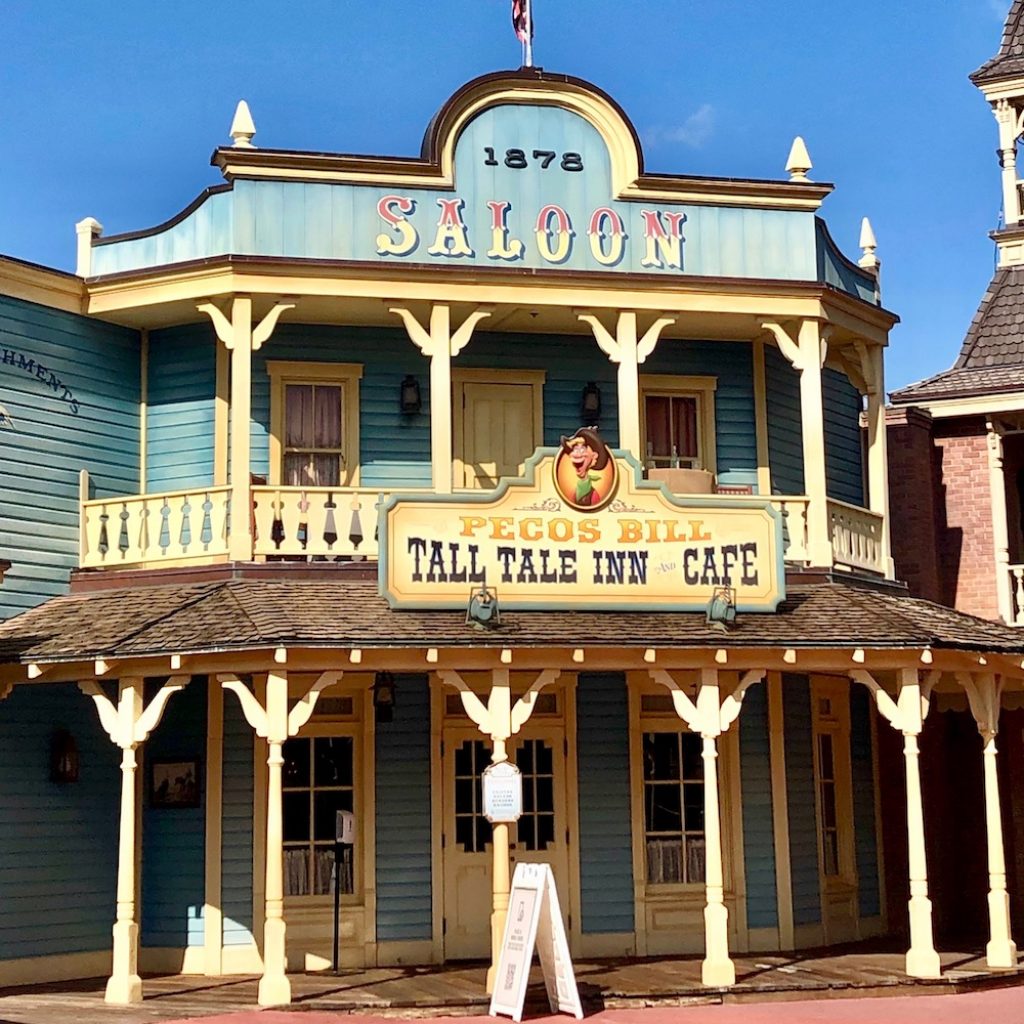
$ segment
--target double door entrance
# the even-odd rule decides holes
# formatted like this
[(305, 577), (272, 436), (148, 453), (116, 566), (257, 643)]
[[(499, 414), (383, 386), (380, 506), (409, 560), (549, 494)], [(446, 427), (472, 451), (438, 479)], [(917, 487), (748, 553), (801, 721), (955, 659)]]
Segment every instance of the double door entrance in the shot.
[[(491, 747), (474, 728), (461, 725), (445, 725), (442, 753), (443, 809), (444, 959), (481, 959), (490, 956), (490, 919), (492, 904), (492, 827), (482, 813), (482, 773), (491, 761)], [(563, 726), (530, 726), (529, 722), (521, 734), (508, 742), (509, 758), (521, 769), (523, 784), (523, 815), (517, 823), (509, 826), (512, 869), (517, 862), (547, 862), (553, 869), (565, 916), (569, 903), (569, 838), (567, 808), (567, 745)]]

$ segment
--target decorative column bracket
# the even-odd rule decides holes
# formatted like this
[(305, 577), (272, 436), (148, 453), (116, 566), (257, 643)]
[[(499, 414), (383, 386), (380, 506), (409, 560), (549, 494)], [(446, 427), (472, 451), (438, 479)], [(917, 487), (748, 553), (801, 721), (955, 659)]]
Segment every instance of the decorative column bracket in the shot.
[(728, 910), (724, 902), (724, 873), (718, 788), (717, 739), (737, 720), (747, 689), (766, 678), (766, 670), (754, 670), (743, 673), (736, 688), (722, 698), (718, 669), (701, 669), (699, 687), (695, 702), (668, 671), (657, 669), (648, 670), (651, 679), (670, 690), (676, 712), (692, 731), (701, 735), (703, 747), (706, 873), (705, 883), (706, 901), (704, 912), (706, 952), (702, 967), (702, 984), (711, 987), (728, 987), (736, 983), (735, 967), (728, 950)]
[[(466, 713), (482, 733), (492, 740), (491, 765), (507, 761), (507, 741), (519, 732), (533, 712), (538, 694), (560, 677), (560, 670), (546, 669), (539, 674), (523, 696), (512, 704), (509, 668), (494, 669), (492, 686), (486, 705), (473, 691), (457, 671), (441, 670), (436, 673), (442, 682), (458, 690)], [(493, 992), (496, 969), (501, 950), (510, 896), (510, 852), (508, 823), (496, 822), (492, 826), (492, 877), (491, 958), (486, 980), (487, 993)]]
[(832, 329), (830, 325), (825, 325), (819, 333), (807, 329), (815, 324), (815, 321), (802, 321), (794, 337), (790, 329), (777, 322), (764, 322), (761, 326), (773, 336), (783, 357), (800, 373), (816, 366), (819, 370), (824, 367), (827, 360)]
[(428, 326), (424, 327), (410, 309), (399, 306), (389, 307), (389, 311), (400, 317), (411, 340), (430, 361), (431, 454), (433, 487), (437, 493), (450, 493), (453, 485), (452, 464), (452, 403), (451, 360), (460, 353), (470, 340), (477, 325), (493, 313), (493, 307), (483, 306), (470, 313), (457, 329), (452, 330), (451, 307), (440, 304), (431, 307)]
[(1009, 900), (1006, 882), (1006, 871), (996, 745), (1003, 687), (1003, 679), (993, 674), (956, 673), (956, 678), (966, 692), (971, 710), (983, 741), (986, 821), (989, 881), (988, 904), (990, 927), (990, 937), (986, 947), (986, 958), (989, 968), (1010, 969), (1017, 967), (1017, 947), (1012, 938)]
[(103, 729), (114, 744), (122, 750), (119, 843), (115, 922), (112, 930), (113, 946), (111, 975), (106, 985), (105, 1002), (114, 1005), (130, 1005), (142, 1002), (142, 984), (138, 971), (139, 928), (136, 911), (136, 781), (137, 765), (136, 750), (158, 725), (170, 698), (188, 684), (190, 676), (171, 676), (146, 707), (143, 703), (143, 680), (138, 677), (121, 679), (116, 706), (96, 681), (87, 680), (79, 683), (79, 689), (93, 700)]
[[(213, 324), (216, 335), (228, 351), (234, 351), (238, 342), (245, 342), (245, 332), (235, 320), (234, 313), (230, 319), (213, 301), (196, 304), (197, 310), (209, 316)], [(287, 311), (296, 308), (296, 302), (281, 299), (277, 301), (256, 326), (249, 325), (248, 339), (251, 346), (251, 351), (259, 351), (272, 334), (282, 314)], [(251, 316), (251, 299), (245, 298), (250, 307)]]
[(595, 314), (577, 313), (577, 319), (590, 326), (599, 347), (618, 368), (619, 447), (632, 453), (642, 463), (645, 455), (641, 450), (639, 376), (638, 368), (653, 352), (665, 328), (674, 324), (677, 319), (670, 317), (658, 317), (641, 336), (638, 327), (638, 314), (633, 311), (623, 311), (618, 314), (614, 336)]
[(851, 679), (867, 687), (881, 716), (895, 729), (903, 734), (907, 804), (910, 946), (906, 954), (906, 972), (910, 977), (937, 978), (941, 977), (941, 963), (934, 946), (931, 900), (928, 896), (927, 864), (920, 776), (918, 739), (930, 709), (930, 695), (942, 673), (929, 670), (922, 681), (917, 669), (901, 669), (897, 696), (895, 701), (868, 671), (856, 668), (849, 673)]
[(265, 910), (263, 956), (264, 970), (258, 987), (258, 1001), (261, 1006), (285, 1005), (291, 1003), (291, 985), (287, 977), (286, 926), (284, 914), (283, 805), (282, 769), (284, 764), (282, 745), (298, 733), (311, 717), (321, 693), (344, 677), (342, 671), (323, 672), (309, 690), (289, 709), (287, 673), (283, 670), (268, 672), (266, 698), (262, 704), (246, 683), (233, 674), (217, 675), (219, 683), (238, 697), (244, 716), (257, 735), (268, 742), (267, 823), (265, 881)]

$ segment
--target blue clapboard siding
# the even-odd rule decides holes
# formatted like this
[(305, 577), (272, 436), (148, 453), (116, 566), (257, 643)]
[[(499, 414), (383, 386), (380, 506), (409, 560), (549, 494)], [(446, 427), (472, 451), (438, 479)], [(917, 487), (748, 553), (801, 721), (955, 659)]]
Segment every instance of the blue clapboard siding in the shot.
[(769, 458), (773, 493), (788, 495), (804, 494), (802, 432), (799, 376), (774, 346), (765, 345), (765, 351), (769, 448)]
[(865, 688), (856, 686), (851, 688), (851, 753), (856, 862), (859, 884), (859, 912), (862, 917), (876, 917), (881, 911), (875, 805), (875, 784), (873, 763), (870, 698)]
[(817, 923), (821, 921), (821, 908), (813, 750), (811, 695), (809, 680), (806, 676), (788, 674), (783, 676), (784, 729), (794, 925)]
[(595, 381), (601, 389), (602, 411), (599, 425), (601, 434), (606, 443), (614, 447), (618, 444), (618, 425), (616, 367), (602, 354), (591, 334), (574, 336), (524, 335), (497, 335), (480, 332), (453, 362), (455, 368), (520, 369), (546, 371), (543, 393), (543, 445), (557, 446), (561, 437), (579, 427), (582, 389), (590, 381)]
[(149, 343), (147, 438), (147, 492), (173, 491), (212, 484), (214, 469), (214, 413), (216, 378), (216, 341), (211, 327), (204, 323), (150, 332)]
[(769, 734), (767, 699), (764, 683), (749, 689), (744, 700), (739, 726), (744, 856), (747, 894), (747, 919), (749, 928), (772, 928), (778, 926), (778, 916)]
[(859, 420), (862, 404), (860, 393), (842, 372), (826, 368), (823, 373), (823, 392), (827, 494), (831, 498), (861, 506), (864, 501), (862, 433)]
[[(115, 909), (120, 777), (120, 752), (101, 729), (93, 704), (73, 684), (17, 686), (0, 708), (0, 959), (109, 950)], [(51, 735), (56, 728), (67, 728), (77, 742), (81, 775), (76, 783), (57, 785), (49, 782), (49, 751)]]
[[(345, 362), (363, 365), (360, 388), (360, 434), (361, 484), (375, 488), (430, 487), (429, 384), (429, 361), (423, 357), (401, 326), (392, 330), (316, 326), (282, 325), (253, 359), (252, 440), (252, 467), (255, 474), (266, 475), (269, 467), (270, 383), (266, 370), (266, 360)], [(418, 377), (424, 406), (420, 414), (403, 416), (399, 408), (399, 390), (402, 379), (409, 373)]]
[[(69, 570), (78, 565), (79, 471), (86, 468), (92, 475), (96, 496), (137, 492), (139, 459), (139, 353), (137, 332), (0, 295), (0, 402), (14, 422), (14, 430), (2, 430), (3, 457), (0, 461), (0, 552), (14, 564), (0, 591), (0, 620), (65, 591)], [(70, 402), (62, 400), (65, 386), (78, 404), (77, 415)]]
[(223, 727), (222, 882), (223, 941), (225, 946), (253, 943), (253, 888), (254, 768), (253, 731), (244, 718), (239, 702), (232, 693), (225, 693)]
[(582, 673), (579, 677), (577, 693), (577, 728), (580, 848), (581, 928), (584, 933), (624, 933), (634, 931), (634, 887), (632, 867), (630, 788), (627, 687), (622, 673)]
[(430, 719), (430, 700), (428, 678), (422, 675), (397, 676), (396, 709), (393, 722), (376, 724), (376, 848), (377, 938), (381, 941), (418, 940), (431, 939), (432, 933)]
[[(143, 809), (141, 941), (144, 946), (177, 948), (202, 945), (204, 941), (205, 851), (205, 793), (201, 787), (200, 806), (195, 808), (161, 808), (149, 806), (148, 796)], [(151, 774), (153, 762), (164, 760), (197, 760), (200, 766), (201, 784), (206, 787), (202, 771), (206, 750), (207, 684), (205, 678), (197, 677), (183, 690), (170, 699), (161, 722), (146, 743), (147, 775)], [(146, 793), (150, 793), (150, 781), (146, 778)]]
[(754, 401), (752, 346), (748, 343), (675, 340), (663, 340), (641, 369), (641, 373), (678, 375), (711, 376), (717, 379), (717, 389), (714, 395), (716, 430), (717, 475), (721, 483), (734, 485), (757, 484), (757, 471), (756, 427)]

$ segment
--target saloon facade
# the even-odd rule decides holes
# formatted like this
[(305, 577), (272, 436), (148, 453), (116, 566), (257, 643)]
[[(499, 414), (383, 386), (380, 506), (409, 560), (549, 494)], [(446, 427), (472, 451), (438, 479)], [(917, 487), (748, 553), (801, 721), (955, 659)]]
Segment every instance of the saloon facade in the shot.
[[(936, 977), (916, 743), (932, 702), (966, 692), (986, 738), (990, 965), (1013, 965), (994, 741), (1002, 694), (1024, 689), (1018, 632), (910, 598), (893, 576), (889, 540), (883, 354), (895, 317), (882, 307), (870, 230), (859, 265), (842, 256), (817, 213), (832, 187), (815, 183), (799, 140), (781, 182), (673, 177), (647, 173), (632, 125), (607, 95), (577, 80), (530, 70), (478, 78), (449, 99), (428, 129), (420, 159), (350, 157), (255, 148), (247, 109), (212, 160), (225, 179), (160, 227), (108, 238), (93, 219), (79, 223), (78, 274), (68, 276), (7, 259), (0, 266), (0, 398), (10, 422), (0, 476), (2, 551), (13, 563), (0, 595), (10, 619), (0, 627), (0, 815), (0, 983), (109, 973), (108, 1001), (141, 999), (139, 972), (261, 973), (260, 1002), (289, 1002), (288, 971), (327, 967), (332, 955), (331, 882), (336, 810), (354, 811), (357, 842), (342, 868), (341, 963), (351, 966), (488, 958), (501, 937), (512, 862), (551, 862), (576, 956), (703, 953), (707, 986), (733, 983), (732, 952), (834, 945), (909, 927), (908, 974)], [(522, 771), (524, 815), (515, 823), (488, 823), (480, 806), (482, 770), (508, 757)], [(905, 856), (888, 864), (881, 818), (883, 794), (906, 787)], [(902, 733), (902, 766), (880, 772), (878, 735)]]

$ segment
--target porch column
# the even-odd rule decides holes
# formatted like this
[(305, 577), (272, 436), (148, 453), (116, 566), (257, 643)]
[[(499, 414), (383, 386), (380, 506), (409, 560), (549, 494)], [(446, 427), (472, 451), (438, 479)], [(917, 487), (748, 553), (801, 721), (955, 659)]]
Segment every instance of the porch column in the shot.
[(865, 381), (867, 388), (867, 406), (866, 411), (868, 442), (867, 465), (869, 509), (882, 517), (880, 561), (889, 580), (895, 578), (895, 569), (891, 550), (886, 416), (885, 411), (884, 352), (880, 345), (869, 347), (861, 346), (861, 357), (865, 367)]
[(266, 739), (268, 747), (268, 780), (265, 866), (264, 969), (258, 988), (258, 1003), (262, 1006), (286, 1005), (291, 1002), (290, 982), (287, 977), (286, 926), (284, 915), (283, 797), (282, 789), (283, 743), (296, 735), (308, 721), (323, 690), (335, 684), (342, 676), (342, 672), (324, 672), (308, 692), (288, 711), (288, 673), (282, 668), (268, 672), (265, 704), (261, 704), (247, 685), (236, 676), (219, 674), (218, 680), (238, 697), (246, 719), (257, 735)]
[(742, 675), (737, 686), (721, 700), (719, 671), (714, 668), (700, 669), (700, 681), (695, 703), (668, 671), (649, 670), (650, 677), (670, 690), (676, 712), (693, 731), (701, 734), (704, 769), (705, 847), (705, 958), (702, 964), (702, 984), (711, 987), (727, 987), (736, 983), (735, 968), (728, 949), (728, 911), (724, 901), (724, 878), (717, 766), (717, 740), (738, 717), (746, 690), (764, 678), (766, 671), (747, 672)]
[(1017, 964), (1017, 948), (1011, 935), (1010, 906), (1006, 883), (1006, 873), (996, 746), (1003, 683), (993, 674), (975, 676), (964, 673), (956, 676), (968, 695), (971, 709), (983, 741), (987, 845), (989, 880), (988, 905), (990, 928), (990, 937), (986, 947), (986, 959), (989, 967), (999, 969), (1015, 968)]
[(1015, 620), (1013, 605), (1013, 587), (1009, 567), (1009, 536), (1006, 488), (1003, 457), (1003, 435), (996, 423), (990, 419), (987, 423), (987, 443), (996, 581), (997, 604), (999, 615), (1004, 622), (1013, 624)]
[(452, 404), (451, 361), (468, 343), (478, 323), (492, 314), (490, 307), (481, 307), (470, 313), (456, 330), (452, 331), (451, 310), (447, 305), (431, 306), (428, 327), (424, 327), (409, 308), (394, 307), (389, 310), (401, 318), (411, 340), (430, 361), (430, 394), (432, 482), (434, 491), (440, 493), (451, 493), (453, 485)]
[(803, 320), (795, 330), (778, 323), (767, 322), (762, 325), (775, 339), (781, 353), (799, 374), (800, 383), (804, 486), (809, 500), (807, 514), (808, 559), (811, 565), (818, 567), (830, 567), (833, 561), (827, 500), (822, 384), (822, 371), (828, 352), (827, 329), (818, 320)]
[[(492, 743), (491, 764), (507, 761), (507, 741), (518, 733), (531, 716), (538, 692), (559, 678), (560, 670), (545, 670), (539, 674), (525, 694), (511, 705), (510, 670), (504, 668), (493, 670), (491, 688), (486, 706), (457, 672), (444, 670), (437, 672), (442, 682), (458, 689), (466, 713), (479, 729)], [(510, 896), (511, 874), (510, 868), (509, 825), (505, 823), (493, 823), (492, 858), (491, 962), (487, 972), (486, 991), (493, 992), (496, 968), (501, 951)]]
[(619, 448), (628, 452), (643, 464), (645, 454), (641, 449), (641, 416), (639, 382), (639, 367), (653, 351), (665, 327), (675, 323), (675, 318), (659, 317), (641, 336), (638, 331), (638, 319), (636, 311), (618, 312), (614, 337), (595, 315), (578, 314), (578, 319), (589, 325), (601, 350), (618, 366), (617, 383), (618, 392)]
[(232, 561), (251, 561), (253, 557), (253, 543), (250, 492), (251, 454), (250, 422), (251, 418), (251, 375), (252, 353), (259, 350), (272, 333), (282, 313), (295, 307), (294, 303), (278, 301), (254, 328), (252, 318), (252, 297), (238, 294), (231, 299), (230, 317), (213, 302), (199, 303), (196, 308), (210, 317), (217, 336), (231, 355), (230, 408), (231, 451), (230, 456), (231, 508), (232, 513), (229, 541), (229, 556)]
[(146, 708), (143, 704), (143, 680), (137, 676), (120, 679), (116, 706), (107, 696), (97, 682), (87, 681), (79, 684), (81, 691), (93, 699), (103, 728), (111, 739), (122, 751), (118, 867), (116, 893), (116, 917), (112, 932), (113, 941), (112, 972), (106, 986), (105, 1002), (115, 1005), (130, 1005), (142, 1002), (142, 985), (137, 966), (139, 933), (136, 898), (138, 885), (136, 872), (137, 750), (159, 723), (168, 700), (188, 683), (189, 676), (175, 676), (168, 680)]
[(894, 728), (903, 733), (906, 785), (908, 842), (910, 947), (906, 954), (906, 973), (912, 977), (937, 978), (941, 976), (941, 964), (933, 940), (932, 906), (928, 894), (926, 852), (920, 779), (918, 739), (929, 710), (931, 691), (940, 673), (930, 671), (922, 684), (918, 669), (899, 669), (897, 700), (893, 699), (866, 670), (855, 670), (850, 673), (852, 679), (867, 686), (881, 715)]

